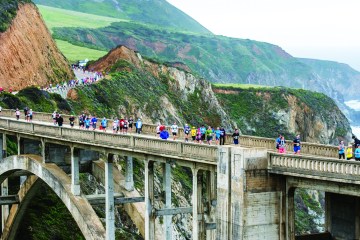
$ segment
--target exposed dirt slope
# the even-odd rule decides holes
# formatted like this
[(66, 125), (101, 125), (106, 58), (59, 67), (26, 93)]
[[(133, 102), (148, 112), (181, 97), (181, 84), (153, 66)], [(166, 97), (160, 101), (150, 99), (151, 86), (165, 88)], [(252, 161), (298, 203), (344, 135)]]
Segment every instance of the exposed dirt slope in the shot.
[(4, 33), (0, 33), (0, 86), (7, 90), (11, 88), (14, 90), (19, 90), (28, 86), (33, 85), (45, 86), (51, 82), (54, 83), (70, 79), (74, 76), (65, 57), (61, 54), (57, 47), (44, 23), (42, 18), (35, 5), (31, 4), (24, 4), (19, 6), (17, 14), (10, 27)]

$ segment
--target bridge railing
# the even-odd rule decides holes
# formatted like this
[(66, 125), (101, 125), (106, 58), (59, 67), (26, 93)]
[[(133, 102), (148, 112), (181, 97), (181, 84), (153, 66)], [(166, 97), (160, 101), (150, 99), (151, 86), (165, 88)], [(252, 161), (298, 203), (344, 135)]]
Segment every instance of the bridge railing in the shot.
[(298, 173), (312, 175), (316, 175), (334, 177), (341, 176), (341, 178), (350, 179), (360, 176), (360, 162), (327, 158), (323, 158), (307, 156), (299, 155), (293, 155), (273, 153), (268, 153), (268, 168), (270, 171), (287, 174)]
[(27, 133), (43, 137), (51, 137), (64, 140), (81, 142), (85, 144), (89, 144), (94, 143), (101, 146), (110, 147), (124, 147), (135, 150), (148, 152), (160, 155), (166, 155), (197, 159), (211, 163), (216, 164), (218, 157), (218, 146), (201, 145), (197, 144), (163, 140), (141, 135), (131, 135), (107, 133), (88, 130), (83, 130), (75, 128), (66, 128), (38, 123), (21, 122), (16, 120), (0, 118), (0, 128), (12, 131), (12, 132)]
[[(304, 142), (302, 142), (301, 147), (301, 153), (306, 154), (318, 156), (330, 157), (335, 158), (338, 156), (338, 150), (336, 146)], [(240, 145), (248, 147), (261, 147), (265, 148), (269, 150), (275, 150), (275, 139), (271, 138), (258, 137), (254, 136), (242, 135), (240, 137)], [(48, 122), (52, 122), (52, 113), (34, 112), (34, 119), (40, 121)], [(157, 125), (144, 123), (142, 129), (143, 133), (150, 134), (156, 134), (156, 129)], [(15, 110), (4, 109), (3, 110), (0, 116), (15, 118)], [(293, 148), (292, 141), (287, 141), (286, 152), (292, 152)], [(230, 144), (233, 140), (231, 135), (227, 135), (226, 139), (226, 143)], [(66, 115), (62, 114), (64, 122), (68, 122), (70, 115)], [(184, 136), (183, 130), (180, 126), (179, 131), (179, 138)], [(112, 119), (108, 119), (108, 126), (111, 126), (113, 121)], [(75, 123), (78, 124), (78, 119), (76, 115), (75, 119)], [(170, 131), (170, 127), (166, 128)]]

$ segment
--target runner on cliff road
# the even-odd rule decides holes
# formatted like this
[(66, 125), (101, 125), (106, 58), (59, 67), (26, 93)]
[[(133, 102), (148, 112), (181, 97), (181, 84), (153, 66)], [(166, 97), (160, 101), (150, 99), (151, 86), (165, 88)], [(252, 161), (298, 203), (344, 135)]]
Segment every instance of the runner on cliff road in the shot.
[(190, 130), (191, 132), (190, 126), (187, 124), (185, 124), (184, 129), (185, 138), (185, 142), (188, 142), (189, 140)]
[(173, 140), (176, 140), (178, 132), (178, 126), (175, 121), (174, 123), (171, 127), (171, 131), (173, 136)]
[(235, 129), (235, 131), (232, 135), (233, 139), (233, 143), (236, 145), (240, 144), (239, 143), (239, 135), (240, 137), (239, 130), (237, 129)]
[(133, 126), (134, 121), (132, 117), (130, 117), (128, 121), (129, 127), (130, 132), (132, 132)]
[(339, 159), (341, 159), (341, 158), (345, 159), (345, 146), (344, 141), (340, 141), (338, 148)]
[(211, 135), (213, 135), (213, 131), (211, 127), (212, 126), (209, 126), (205, 133), (206, 137), (206, 142), (210, 145), (211, 145), (213, 136)]
[(197, 131), (194, 125), (191, 130), (191, 134), (192, 140), (194, 143), (196, 139), (196, 135)]
[(346, 150), (346, 158), (347, 160), (351, 160), (353, 156), (353, 151), (352, 144), (349, 144)]
[(224, 145), (225, 144), (226, 132), (224, 128), (225, 127), (220, 127), (220, 145)]
[(143, 125), (140, 118), (139, 118), (136, 123), (135, 126), (136, 124), (136, 133), (141, 134), (142, 129), (142, 125)]
[(299, 133), (293, 141), (294, 149), (294, 154), (300, 154), (301, 147), (301, 143), (300, 136)]
[(69, 122), (72, 129), (74, 127), (75, 119), (75, 118), (72, 114), (69, 118)]
[(281, 136), (279, 144), (278, 152), (281, 153), (285, 153), (286, 151), (286, 141), (284, 137), (285, 136)]
[(20, 116), (20, 112), (18, 108), (16, 108), (16, 112), (15, 113), (17, 121), (18, 119), (19, 121)]
[(102, 129), (105, 133), (106, 132), (107, 124), (107, 119), (104, 117), (101, 122)]

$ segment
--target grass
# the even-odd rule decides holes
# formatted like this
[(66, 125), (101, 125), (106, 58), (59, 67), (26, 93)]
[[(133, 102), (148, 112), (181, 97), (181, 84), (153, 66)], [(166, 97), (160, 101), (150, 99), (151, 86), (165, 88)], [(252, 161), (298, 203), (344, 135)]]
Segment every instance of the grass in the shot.
[(228, 87), (244, 89), (255, 88), (272, 88), (272, 86), (259, 85), (251, 84), (234, 84), (228, 83), (230, 84), (213, 84), (214, 86), (219, 87)]
[(87, 59), (92, 60), (96, 60), (103, 56), (107, 54), (107, 52), (105, 51), (96, 50), (84, 47), (77, 46), (65, 41), (60, 40), (56, 40), (57, 45), (60, 50), (70, 62), (74, 62), (80, 60)]
[(40, 5), (36, 5), (39, 9), (41, 14), (44, 19), (47, 26), (50, 29), (51, 33), (53, 29), (57, 27), (73, 27), (94, 28), (98, 28), (110, 26), (112, 22), (127, 21), (129, 20), (126, 20), (115, 18), (95, 15), (68, 10)]

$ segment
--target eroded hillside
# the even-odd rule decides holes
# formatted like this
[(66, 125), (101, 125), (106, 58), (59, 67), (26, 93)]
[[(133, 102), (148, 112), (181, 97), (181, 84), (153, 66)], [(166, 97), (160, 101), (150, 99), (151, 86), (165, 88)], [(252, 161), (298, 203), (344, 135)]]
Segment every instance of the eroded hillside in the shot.
[(19, 4), (19, 8), (16, 15), (11, 24), (6, 31), (0, 34), (0, 86), (6, 90), (18, 90), (32, 85), (45, 86), (51, 83), (63, 82), (74, 77), (72, 72), (66, 59), (59, 51), (43, 21), (35, 5), (31, 4)]

